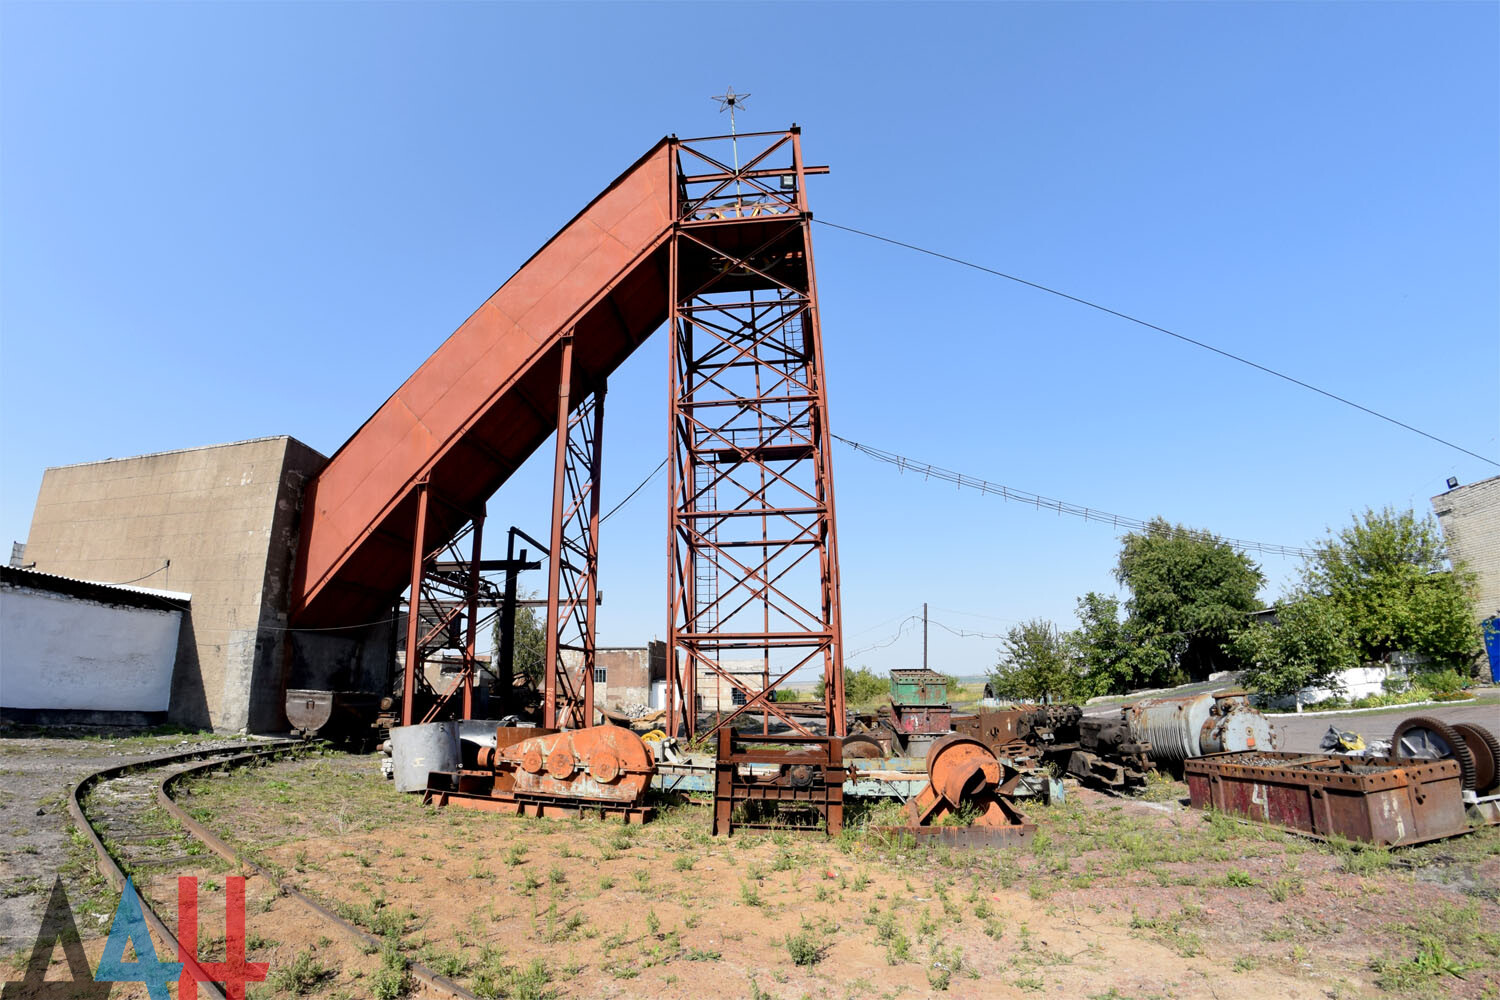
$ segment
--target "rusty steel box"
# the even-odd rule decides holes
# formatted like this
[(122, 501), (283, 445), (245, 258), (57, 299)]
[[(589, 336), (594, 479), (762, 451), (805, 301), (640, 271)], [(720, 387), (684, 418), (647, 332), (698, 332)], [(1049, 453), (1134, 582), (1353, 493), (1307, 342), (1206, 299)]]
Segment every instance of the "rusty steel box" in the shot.
[(888, 709), (892, 724), (898, 732), (909, 735), (923, 734), (927, 735), (948, 733), (952, 730), (952, 707), (946, 704), (931, 706), (912, 706), (893, 704)]
[(890, 699), (897, 706), (941, 706), (948, 704), (947, 677), (940, 673), (926, 669), (892, 669), (890, 673)]
[(1380, 846), (1403, 846), (1469, 833), (1462, 797), (1459, 765), (1453, 761), (1423, 761), (1385, 757), (1356, 757), (1264, 751), (1240, 751), (1190, 759), (1183, 764), (1192, 804), (1324, 839), (1335, 835)]

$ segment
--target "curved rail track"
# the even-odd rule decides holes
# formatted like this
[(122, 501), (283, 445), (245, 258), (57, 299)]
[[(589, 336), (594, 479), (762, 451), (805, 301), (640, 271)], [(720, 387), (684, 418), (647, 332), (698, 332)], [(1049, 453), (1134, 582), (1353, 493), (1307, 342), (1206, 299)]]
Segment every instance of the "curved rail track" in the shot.
[[(306, 741), (278, 740), (229, 744), (139, 760), (92, 772), (72, 789), (67, 802), (72, 819), (96, 852), (100, 871), (117, 891), (124, 888), (127, 868), (131, 872), (189, 862), (202, 863), (202, 851), (190, 845), (200, 844), (236, 869), (253, 873), (368, 949), (380, 949), (382, 940), (336, 914), (330, 909), (246, 858), (175, 803), (170, 790), (181, 780), (215, 770), (242, 766), (307, 747)], [(464, 1000), (481, 999), (451, 980), (414, 960), (407, 965), (412, 976), (433, 990)], [(153, 932), (175, 953), (182, 954), (175, 932), (162, 921), (147, 898), (141, 894), (142, 912)], [(187, 838), (143, 831), (145, 815), (158, 806), (187, 832)], [(198, 969), (200, 987), (213, 1000), (226, 1000), (223, 993)], [(196, 966), (191, 955), (183, 959)]]

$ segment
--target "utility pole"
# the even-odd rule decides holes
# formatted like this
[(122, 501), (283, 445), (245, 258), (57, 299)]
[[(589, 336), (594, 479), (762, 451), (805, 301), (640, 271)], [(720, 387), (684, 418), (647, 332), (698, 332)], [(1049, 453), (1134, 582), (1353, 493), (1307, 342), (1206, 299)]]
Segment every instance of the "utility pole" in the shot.
[(922, 601), (922, 670), (927, 670), (927, 601)]

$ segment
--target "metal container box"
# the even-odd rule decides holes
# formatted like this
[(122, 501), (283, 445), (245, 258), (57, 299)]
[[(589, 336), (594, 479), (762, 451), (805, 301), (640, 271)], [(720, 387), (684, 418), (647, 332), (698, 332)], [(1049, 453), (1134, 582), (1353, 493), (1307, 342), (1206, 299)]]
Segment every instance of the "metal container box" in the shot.
[(1453, 761), (1418, 761), (1386, 757), (1358, 758), (1246, 750), (1187, 760), (1183, 766), (1192, 805), (1282, 827), (1322, 839), (1336, 835), (1380, 846), (1403, 846), (1469, 833), (1462, 798), (1459, 765)]
[(899, 706), (938, 706), (948, 704), (947, 678), (938, 672), (925, 669), (895, 669), (890, 672), (890, 696), (893, 703)]

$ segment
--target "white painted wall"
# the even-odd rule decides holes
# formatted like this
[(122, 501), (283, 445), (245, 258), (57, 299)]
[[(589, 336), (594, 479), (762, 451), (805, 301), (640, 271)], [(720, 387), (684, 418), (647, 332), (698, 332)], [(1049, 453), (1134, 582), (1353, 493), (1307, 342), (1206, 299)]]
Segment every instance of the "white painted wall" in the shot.
[(0, 587), (0, 705), (9, 708), (160, 712), (168, 709), (181, 615), (179, 611), (112, 606), (25, 587)]
[(1386, 678), (1404, 674), (1404, 670), (1382, 665), (1367, 665), (1342, 671), (1337, 677), (1341, 686), (1339, 690), (1321, 687), (1303, 689), (1295, 694), (1265, 700), (1259, 707), (1281, 710), (1294, 709), (1300, 712), (1304, 705), (1313, 704), (1330, 699), (1336, 696), (1352, 701), (1371, 695), (1383, 693)]

